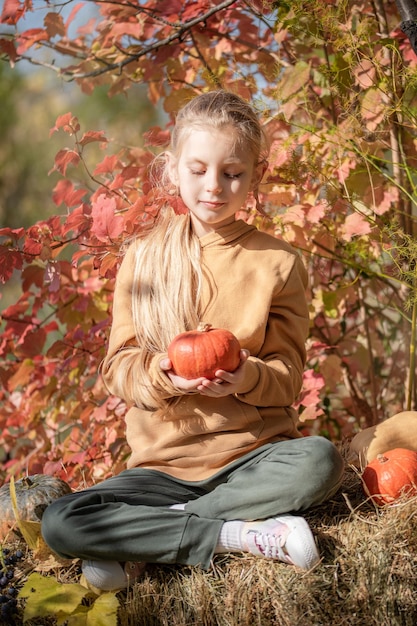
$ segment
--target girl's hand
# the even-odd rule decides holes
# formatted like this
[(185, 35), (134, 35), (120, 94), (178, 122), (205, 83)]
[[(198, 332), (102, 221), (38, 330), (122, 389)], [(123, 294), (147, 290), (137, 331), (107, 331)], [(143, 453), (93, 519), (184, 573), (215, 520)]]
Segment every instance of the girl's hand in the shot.
[(213, 397), (223, 397), (237, 392), (244, 377), (244, 366), (249, 356), (249, 351), (245, 350), (240, 350), (240, 364), (234, 372), (228, 372), (224, 370), (216, 370), (216, 379), (210, 380), (203, 377), (189, 380), (176, 375), (173, 371), (170, 359), (166, 358), (160, 362), (160, 366), (165, 372), (174, 386), (187, 392), (197, 391), (203, 395)]
[(238, 392), (244, 377), (245, 364), (249, 356), (249, 350), (240, 350), (240, 364), (234, 372), (228, 372), (224, 370), (216, 370), (216, 378), (213, 380), (203, 379), (197, 388), (201, 395), (213, 397), (223, 397)]
[(202, 377), (195, 379), (186, 379), (174, 373), (172, 369), (172, 364), (170, 359), (166, 358), (160, 361), (160, 365), (161, 369), (165, 371), (170, 380), (175, 387), (184, 391), (184, 392), (188, 392), (197, 391), (200, 384), (206, 379)]

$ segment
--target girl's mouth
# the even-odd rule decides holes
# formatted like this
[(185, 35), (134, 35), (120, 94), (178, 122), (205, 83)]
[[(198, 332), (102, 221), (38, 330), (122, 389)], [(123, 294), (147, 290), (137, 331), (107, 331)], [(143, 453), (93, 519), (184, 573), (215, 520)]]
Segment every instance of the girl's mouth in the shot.
[(200, 203), (206, 206), (216, 208), (224, 205), (224, 202), (220, 202), (216, 201), (217, 202), (211, 201), (201, 200)]

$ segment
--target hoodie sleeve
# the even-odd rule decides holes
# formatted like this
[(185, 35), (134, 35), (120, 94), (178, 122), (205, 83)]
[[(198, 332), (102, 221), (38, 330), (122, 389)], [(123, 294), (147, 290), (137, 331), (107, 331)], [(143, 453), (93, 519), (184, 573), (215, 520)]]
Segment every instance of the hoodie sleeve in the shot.
[(261, 407), (274, 406), (289, 406), (294, 403), (301, 389), (303, 372), (306, 359), (305, 341), (308, 335), (309, 323), (309, 315), (306, 297), (307, 273), (299, 257), (295, 255), (295, 261), (284, 284), (276, 288), (273, 294), (264, 342), (260, 351), (256, 356), (250, 356), (246, 366), (246, 375), (242, 385), (242, 391), (236, 395), (242, 401), (248, 404)]

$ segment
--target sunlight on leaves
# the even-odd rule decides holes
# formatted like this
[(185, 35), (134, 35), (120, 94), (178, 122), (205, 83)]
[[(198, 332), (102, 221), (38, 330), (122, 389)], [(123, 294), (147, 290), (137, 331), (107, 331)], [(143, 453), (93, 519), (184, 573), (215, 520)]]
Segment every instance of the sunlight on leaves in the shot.
[(119, 601), (115, 593), (111, 592), (104, 593), (98, 597), (89, 590), (77, 583), (60, 583), (52, 577), (46, 577), (36, 573), (32, 573), (18, 595), (26, 600), (24, 612), (24, 623), (30, 620), (41, 617), (54, 616), (57, 621), (57, 625), (66, 624), (70, 626), (117, 626), (117, 615), (119, 607)]
[(109, 592), (101, 595), (95, 601), (93, 605), (88, 612), (87, 617), (87, 626), (117, 626), (117, 615), (120, 603), (115, 593)]
[(27, 600), (24, 611), (24, 622), (37, 617), (45, 617), (51, 615), (58, 617), (71, 615), (90, 592), (78, 584), (63, 584), (50, 577), (45, 577), (36, 573), (32, 573), (29, 577), (19, 594), (21, 598), (26, 598)]

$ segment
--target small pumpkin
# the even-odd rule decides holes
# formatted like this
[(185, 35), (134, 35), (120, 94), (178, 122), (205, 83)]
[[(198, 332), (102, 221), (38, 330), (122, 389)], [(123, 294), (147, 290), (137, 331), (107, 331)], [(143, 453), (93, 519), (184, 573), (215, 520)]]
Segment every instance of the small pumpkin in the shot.
[[(15, 486), (17, 509), (19, 519), (23, 521), (29, 521), (40, 522), (44, 511), (49, 504), (58, 498), (72, 492), (70, 486), (63, 480), (57, 477), (41, 474), (35, 474), (15, 481)], [(0, 540), (4, 539), (9, 531), (16, 525), (16, 519), (12, 504), (10, 492), (10, 486), (8, 482), (0, 488)]]
[(374, 503), (380, 506), (393, 503), (403, 496), (412, 496), (417, 495), (417, 452), (402, 448), (396, 448), (383, 453), (378, 454), (377, 457), (366, 466), (362, 474), (362, 479), (365, 493), (370, 496)]
[(209, 324), (201, 323), (196, 330), (187, 331), (178, 335), (173, 339), (168, 348), (168, 356), (171, 361), (174, 372), (181, 377), (188, 379), (203, 377), (211, 380), (215, 378), (215, 373), (219, 368), (232, 373), (240, 364), (240, 345), (238, 340), (229, 330), (214, 328)]

